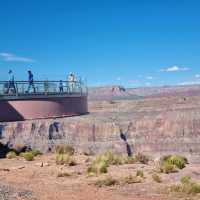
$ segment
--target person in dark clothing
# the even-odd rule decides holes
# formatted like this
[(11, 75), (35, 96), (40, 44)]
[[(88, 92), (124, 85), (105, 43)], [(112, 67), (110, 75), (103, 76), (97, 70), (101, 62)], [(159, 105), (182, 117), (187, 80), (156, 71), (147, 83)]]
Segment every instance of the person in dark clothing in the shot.
[(59, 85), (59, 92), (62, 93), (63, 93), (64, 89), (63, 91), (63, 82), (64, 81), (60, 80)]
[(34, 81), (32, 72), (29, 70), (28, 73), (28, 85), (29, 83), (27, 91), (28, 94), (32, 86), (34, 94), (36, 91), (34, 84)]
[(13, 70), (9, 70), (8, 75), (9, 73), (9, 80), (7, 86), (7, 90), (6, 92), (8, 95), (9, 91), (10, 93), (10, 89), (14, 89), (12, 90), (11, 91), (15, 91), (13, 92), (16, 93), (16, 89), (15, 84), (14, 75), (12, 71)]

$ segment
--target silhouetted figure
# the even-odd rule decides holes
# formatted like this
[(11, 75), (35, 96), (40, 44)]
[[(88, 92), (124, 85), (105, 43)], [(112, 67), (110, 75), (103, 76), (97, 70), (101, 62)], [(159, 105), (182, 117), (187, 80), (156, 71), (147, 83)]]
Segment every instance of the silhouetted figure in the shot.
[(59, 85), (59, 92), (62, 93), (64, 92), (63, 87), (63, 82), (64, 81), (60, 80)]
[(34, 84), (34, 81), (32, 72), (29, 70), (28, 73), (28, 85), (29, 83), (27, 91), (28, 94), (32, 86), (34, 94), (36, 91)]
[(11, 92), (12, 90), (15, 94), (16, 92), (15, 81), (13, 72), (11, 71), (13, 70), (9, 70), (8, 75), (9, 73), (9, 79), (7, 87), (7, 89), (6, 93), (8, 94), (10, 91), (10, 89), (12, 89)]

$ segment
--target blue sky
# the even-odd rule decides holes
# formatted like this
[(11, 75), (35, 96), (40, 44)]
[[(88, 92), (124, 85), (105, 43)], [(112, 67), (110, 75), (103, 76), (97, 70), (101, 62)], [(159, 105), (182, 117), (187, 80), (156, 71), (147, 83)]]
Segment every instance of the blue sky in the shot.
[(56, 80), (65, 79), (67, 73), (72, 71), (79, 75), (87, 78), (89, 85), (100, 85), (121, 84), (127, 87), (150, 86), (184, 84), (200, 83), (200, 1), (196, 0), (86, 0), (0, 0), (0, 80), (7, 80), (7, 73), (9, 69), (13, 69), (17, 80), (27, 80), (26, 74), (27, 68), (33, 71), (36, 80), (43, 79)]

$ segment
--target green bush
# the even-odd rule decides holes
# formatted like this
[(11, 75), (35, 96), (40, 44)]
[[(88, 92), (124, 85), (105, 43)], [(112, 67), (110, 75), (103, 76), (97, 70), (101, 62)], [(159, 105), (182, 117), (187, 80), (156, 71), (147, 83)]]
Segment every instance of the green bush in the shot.
[(179, 169), (183, 169), (187, 163), (188, 163), (187, 158), (183, 157), (184, 156), (174, 155), (169, 155), (167, 156), (163, 156), (165, 157), (161, 158), (161, 163), (166, 163), (174, 165)]
[(13, 151), (11, 151), (6, 154), (6, 158), (11, 159), (18, 157), (17, 156), (15, 152)]
[(162, 182), (162, 180), (160, 176), (156, 174), (154, 174), (153, 173), (152, 178), (155, 182), (160, 183)]
[(38, 150), (34, 149), (30, 151), (34, 156), (42, 155), (42, 153)]
[(32, 152), (26, 152), (19, 154), (23, 157), (25, 157), (23, 158), (27, 161), (33, 161), (34, 160), (34, 156)]
[(186, 161), (183, 157), (179, 156), (172, 156), (167, 160), (165, 161), (176, 166), (177, 168), (182, 169), (185, 167), (186, 163)]
[(56, 145), (55, 148), (55, 153), (58, 154), (67, 154), (71, 156), (72, 155), (74, 155), (75, 151), (75, 150), (72, 146), (68, 145)]
[(67, 165), (72, 166), (76, 165), (76, 163), (73, 157), (68, 154), (57, 154), (56, 157), (56, 164), (59, 165)]

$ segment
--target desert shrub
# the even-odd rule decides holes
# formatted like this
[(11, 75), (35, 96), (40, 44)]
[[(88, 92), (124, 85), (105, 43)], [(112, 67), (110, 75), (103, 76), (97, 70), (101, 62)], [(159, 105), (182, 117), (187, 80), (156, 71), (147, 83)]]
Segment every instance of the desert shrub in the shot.
[(106, 161), (105, 162), (109, 165), (119, 165), (123, 164), (124, 161), (122, 156), (115, 154), (111, 151), (106, 151), (106, 152), (100, 155), (95, 159), (100, 160)]
[(56, 164), (59, 165), (67, 165), (72, 166), (76, 165), (76, 163), (73, 157), (68, 154), (56, 154)]
[(15, 152), (13, 151), (11, 151), (6, 154), (6, 158), (11, 159), (18, 157), (17, 156)]
[(167, 156), (163, 156), (165, 157), (161, 158), (161, 163), (166, 163), (174, 165), (179, 169), (183, 169), (187, 163), (188, 163), (187, 158), (183, 157), (184, 156), (174, 155), (169, 155)]
[(55, 148), (55, 153), (58, 154), (65, 154), (74, 155), (75, 151), (75, 150), (72, 146), (68, 145), (56, 145)]
[(136, 174), (137, 178), (138, 176), (142, 178), (144, 178), (144, 172), (141, 170), (137, 170)]
[(107, 177), (101, 180), (97, 180), (95, 183), (95, 185), (99, 187), (108, 186), (113, 186), (119, 184), (119, 181), (109, 176), (110, 177)]
[(141, 177), (130, 175), (126, 176), (124, 179), (123, 177), (123, 182), (124, 184), (128, 184), (141, 183), (142, 181)]
[(160, 176), (156, 174), (154, 174), (153, 173), (152, 178), (155, 182), (160, 183), (162, 182), (162, 180)]
[(187, 176), (184, 177), (182, 177), (179, 184), (173, 185), (170, 187), (170, 190), (173, 192), (188, 194), (194, 194), (192, 195), (200, 193), (200, 184), (197, 183), (191, 180), (191, 178)]
[(115, 154), (111, 151), (107, 151), (104, 153), (99, 155), (94, 159), (90, 165), (87, 170), (87, 173), (90, 175), (96, 175), (104, 173), (107, 173), (107, 169), (109, 165), (120, 165), (124, 163), (124, 160), (122, 156)]
[(141, 153), (138, 153), (135, 157), (136, 161), (139, 162), (143, 164), (148, 164), (149, 160), (150, 160), (149, 156), (145, 155)]
[(167, 162), (165, 162), (161, 164), (160, 168), (160, 172), (168, 174), (169, 173), (173, 173), (177, 172), (177, 170), (176, 166)]
[(32, 152), (26, 152), (19, 154), (27, 161), (33, 161), (34, 160), (34, 156)]
[(98, 175), (103, 173), (107, 173), (108, 169), (107, 170), (108, 166), (108, 165), (105, 161), (101, 160), (99, 161), (93, 161), (90, 165), (87, 170), (88, 175)]
[(67, 172), (59, 172), (57, 175), (57, 177), (68, 177), (72, 175)]
[(189, 184), (191, 181), (191, 177), (189, 176), (183, 176), (182, 178), (181, 176), (180, 182), (183, 184)]
[(20, 157), (24, 157), (25, 152), (21, 152), (19, 155)]
[(136, 158), (131, 156), (129, 156), (125, 158), (124, 161), (125, 164), (134, 164), (136, 162)]
[(35, 156), (42, 155), (42, 154), (39, 150), (35, 149), (32, 150), (28, 152), (30, 152)]

